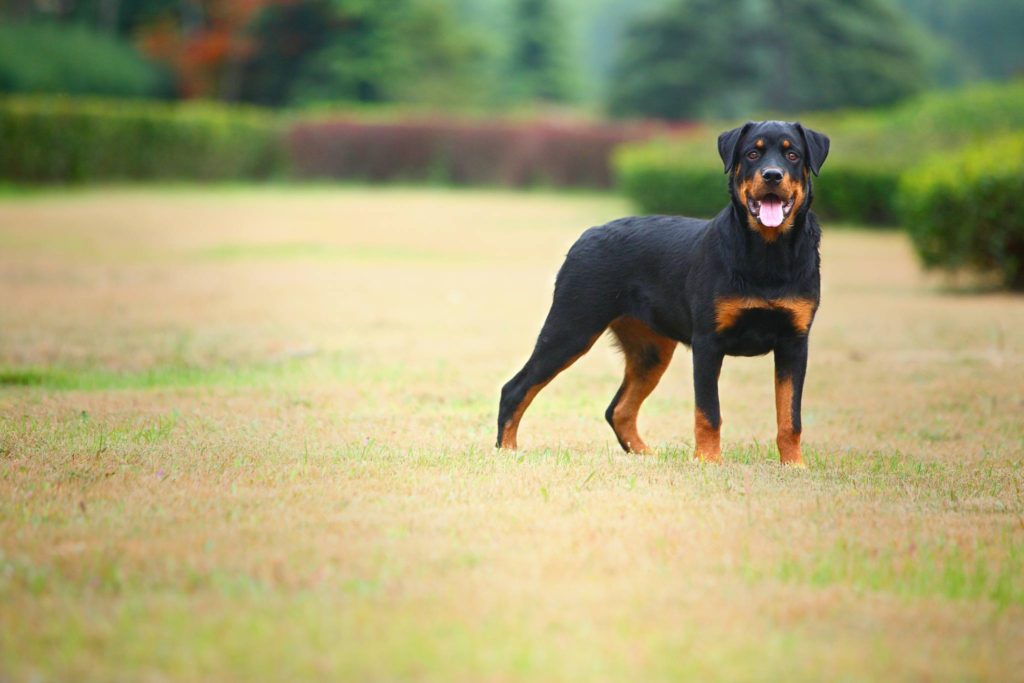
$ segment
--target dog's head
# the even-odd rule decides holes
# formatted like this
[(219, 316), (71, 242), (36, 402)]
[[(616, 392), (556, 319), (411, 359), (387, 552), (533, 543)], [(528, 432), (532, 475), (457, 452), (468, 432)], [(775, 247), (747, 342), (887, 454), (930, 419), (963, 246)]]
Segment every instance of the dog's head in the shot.
[(718, 145), (726, 173), (730, 173), (730, 189), (734, 201), (746, 218), (748, 225), (767, 241), (772, 242), (792, 227), (808, 210), (811, 197), (811, 173), (817, 176), (829, 150), (829, 138), (798, 123), (767, 121), (763, 122), (749, 122), (743, 126), (723, 133), (719, 136)]

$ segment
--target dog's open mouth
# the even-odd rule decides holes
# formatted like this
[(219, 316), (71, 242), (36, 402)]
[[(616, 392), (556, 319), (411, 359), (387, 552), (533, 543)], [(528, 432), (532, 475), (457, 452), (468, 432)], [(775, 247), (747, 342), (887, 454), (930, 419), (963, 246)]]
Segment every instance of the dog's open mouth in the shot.
[(789, 215), (794, 205), (794, 196), (785, 201), (775, 194), (767, 194), (760, 200), (748, 198), (747, 203), (749, 212), (763, 225), (770, 228), (779, 227)]

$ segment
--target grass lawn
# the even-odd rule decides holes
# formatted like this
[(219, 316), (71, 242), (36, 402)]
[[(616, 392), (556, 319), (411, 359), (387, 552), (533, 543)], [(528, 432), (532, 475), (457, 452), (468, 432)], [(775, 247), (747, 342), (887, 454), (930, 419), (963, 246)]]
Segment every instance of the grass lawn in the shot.
[(641, 430), (657, 456), (621, 454), (602, 414), (621, 380), (620, 360), (606, 339), (541, 394), (522, 422), (519, 454), (493, 451), (498, 390), (526, 359), (549, 303), (553, 276), (569, 244), (585, 228), (629, 212), (615, 198), (421, 190), (104, 190), (0, 200), (0, 681), (290, 681), (329, 678), (361, 681), (1024, 680), (1024, 297), (952, 291), (921, 275), (903, 235), (825, 228), (823, 304), (815, 326), (804, 406), (805, 472), (777, 465), (771, 359), (727, 359), (721, 379), (724, 467), (693, 464), (691, 357), (682, 351), (640, 415)]

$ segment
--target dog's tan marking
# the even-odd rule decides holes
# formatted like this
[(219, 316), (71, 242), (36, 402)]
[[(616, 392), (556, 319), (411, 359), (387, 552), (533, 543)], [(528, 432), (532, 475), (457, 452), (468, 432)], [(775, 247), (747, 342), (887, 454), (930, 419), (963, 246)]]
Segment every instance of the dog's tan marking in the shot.
[(793, 384), (791, 378), (780, 379), (776, 375), (775, 388), (777, 423), (777, 443), (780, 454), (780, 460), (782, 464), (804, 467), (800, 442), (801, 436), (800, 432), (794, 430), (793, 421)]
[(782, 145), (783, 150), (788, 150), (792, 145), (792, 143), (787, 139), (788, 140), (783, 140)]
[(751, 179), (741, 180), (737, 183), (737, 193), (743, 206), (747, 208), (748, 198), (761, 198), (770, 193), (782, 195), (782, 198), (793, 198), (793, 204), (789, 214), (780, 226), (772, 228), (762, 225), (747, 209), (746, 216), (749, 227), (756, 232), (768, 243), (773, 243), (783, 234), (792, 228), (798, 211), (803, 204), (806, 196), (807, 171), (805, 167), (802, 182), (787, 173), (778, 191), (767, 187), (759, 173), (755, 173)]
[[(741, 172), (738, 166), (736, 171), (737, 185), (737, 193), (740, 201), (746, 208), (748, 198), (750, 195), (750, 182), (740, 176)], [(754, 218), (747, 212), (748, 220), (752, 220)]]
[(766, 299), (754, 297), (722, 297), (715, 300), (715, 309), (716, 331), (720, 333), (734, 326), (740, 317), (745, 311), (754, 309), (773, 310), (779, 310), (788, 313), (794, 328), (799, 334), (807, 334), (816, 309), (814, 300), (802, 298), (792, 298)]
[(638, 412), (644, 400), (653, 392), (667, 368), (677, 346), (677, 341), (658, 334), (635, 318), (623, 317), (614, 321), (610, 326), (625, 356), (626, 364), (625, 375), (618, 399), (612, 411), (611, 422), (618, 439), (630, 452), (642, 454), (651, 452), (639, 434), (637, 426)]
[(801, 298), (787, 298), (785, 299), (775, 299), (771, 301), (773, 307), (785, 310), (790, 314), (794, 327), (799, 333), (803, 334), (807, 333), (812, 322), (816, 309), (816, 304), (814, 300)]
[(695, 457), (699, 460), (706, 462), (721, 463), (720, 435), (721, 423), (716, 429), (698, 407), (695, 411)]
[(766, 146), (764, 139), (759, 138), (755, 143), (755, 147), (759, 150), (764, 150)]

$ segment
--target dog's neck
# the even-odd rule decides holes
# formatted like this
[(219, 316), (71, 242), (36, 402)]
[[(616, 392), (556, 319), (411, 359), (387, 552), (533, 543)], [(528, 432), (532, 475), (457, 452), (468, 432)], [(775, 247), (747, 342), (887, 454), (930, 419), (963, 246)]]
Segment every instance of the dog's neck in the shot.
[(796, 271), (800, 264), (808, 262), (802, 256), (805, 249), (817, 247), (811, 244), (812, 233), (810, 208), (811, 200), (809, 195), (807, 200), (798, 208), (791, 227), (770, 241), (760, 232), (749, 226), (747, 209), (734, 197), (731, 206), (731, 214), (727, 223), (727, 230), (730, 234), (726, 247), (733, 252), (731, 260), (743, 278), (753, 282), (780, 283), (798, 279), (804, 274)]

